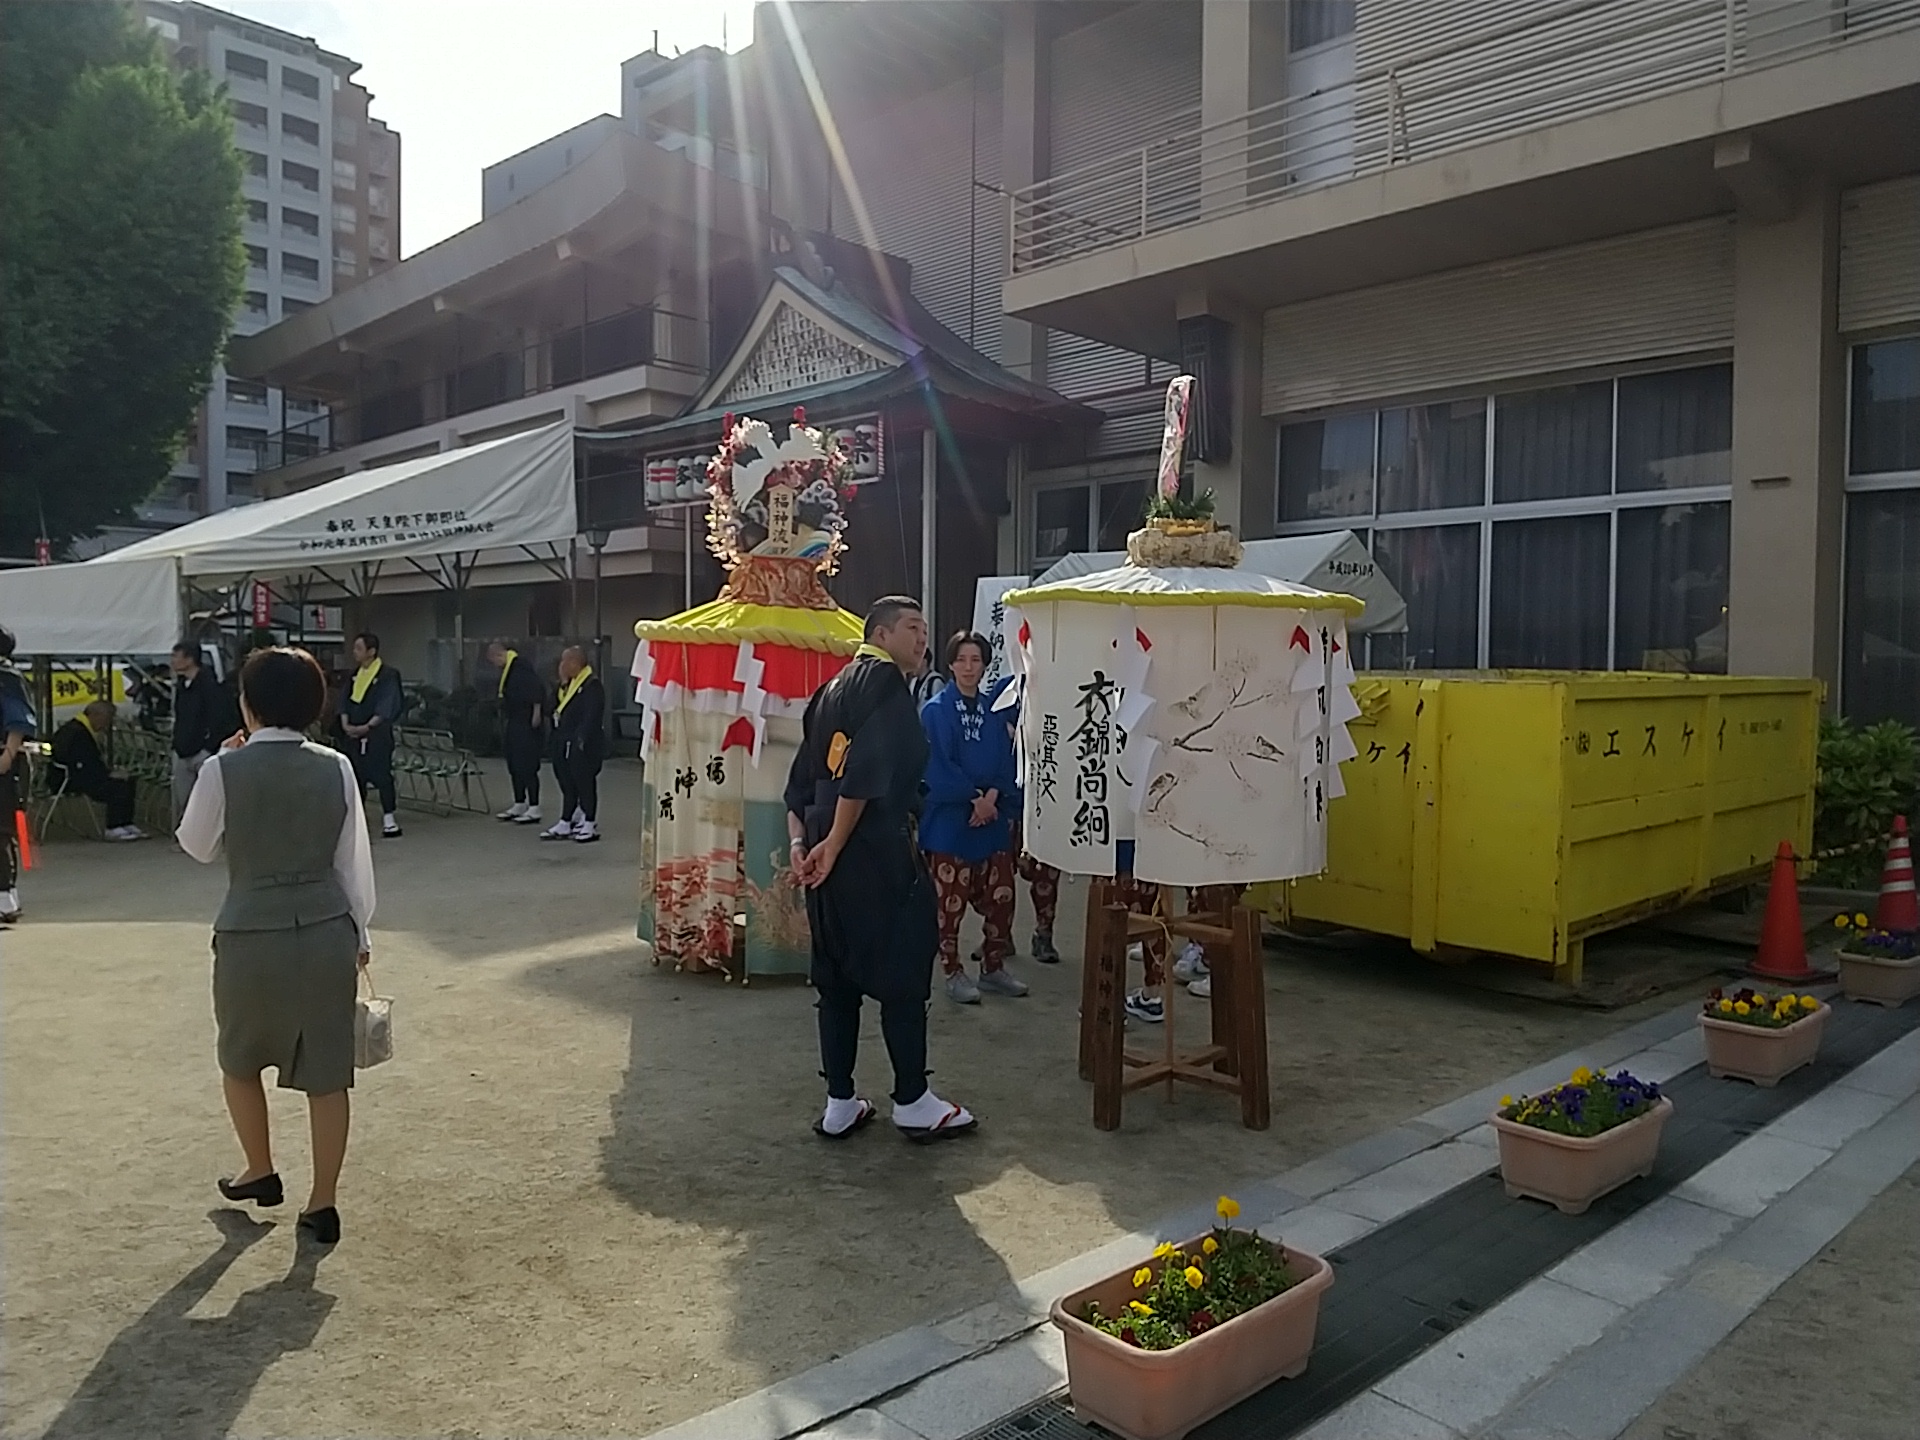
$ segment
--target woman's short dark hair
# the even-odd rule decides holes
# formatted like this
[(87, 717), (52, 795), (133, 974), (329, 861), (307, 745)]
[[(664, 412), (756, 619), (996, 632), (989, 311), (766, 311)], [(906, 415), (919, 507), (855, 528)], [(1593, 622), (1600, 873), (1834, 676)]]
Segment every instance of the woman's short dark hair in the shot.
[(970, 644), (977, 647), (983, 664), (991, 663), (992, 649), (990, 641), (981, 633), (969, 630), (963, 630), (955, 633), (949, 640), (945, 648), (945, 660), (950, 671), (961, 649)]
[(240, 688), (243, 699), (259, 724), (302, 731), (314, 723), (322, 712), (326, 696), (326, 680), (320, 665), (309, 652), (302, 648), (276, 647), (253, 651), (240, 671)]

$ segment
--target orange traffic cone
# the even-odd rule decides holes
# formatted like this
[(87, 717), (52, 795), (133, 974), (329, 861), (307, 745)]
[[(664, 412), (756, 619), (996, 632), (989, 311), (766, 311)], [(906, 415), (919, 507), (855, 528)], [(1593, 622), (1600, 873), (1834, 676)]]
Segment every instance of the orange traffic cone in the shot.
[(1791, 844), (1783, 839), (1779, 845), (1773, 865), (1758, 950), (1748, 972), (1764, 978), (1795, 983), (1823, 978), (1808, 963), (1804, 932), (1797, 892), (1797, 881)]
[(16, 809), (14, 813), (20, 867), (23, 871), (35, 868), (32, 851), (30, 827), (25, 809)]
[(1920, 930), (1920, 903), (1916, 899), (1914, 871), (1906, 818), (1902, 815), (1894, 818), (1892, 837), (1888, 848), (1874, 921), (1875, 928), (1897, 932)]

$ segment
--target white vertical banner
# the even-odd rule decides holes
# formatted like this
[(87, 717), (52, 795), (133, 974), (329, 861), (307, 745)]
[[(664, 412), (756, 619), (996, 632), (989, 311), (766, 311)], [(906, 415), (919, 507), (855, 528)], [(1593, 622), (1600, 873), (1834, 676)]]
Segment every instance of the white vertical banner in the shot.
[(1025, 787), (1023, 842), (1031, 855), (1070, 874), (1113, 875), (1120, 818), (1127, 806), (1118, 772), (1121, 690), (1116, 670), (1115, 624), (1121, 619), (1121, 607), (1070, 601), (1033, 604), (1022, 612), (1028, 662), (1020, 725)]
[(1003, 600), (1007, 593), (1028, 583), (1026, 575), (980, 577), (977, 582), (971, 629), (989, 639), (990, 651), (983, 687), (990, 688), (1000, 680), (1014, 672), (1008, 653), (1010, 641), (1007, 625), (1008, 609)]

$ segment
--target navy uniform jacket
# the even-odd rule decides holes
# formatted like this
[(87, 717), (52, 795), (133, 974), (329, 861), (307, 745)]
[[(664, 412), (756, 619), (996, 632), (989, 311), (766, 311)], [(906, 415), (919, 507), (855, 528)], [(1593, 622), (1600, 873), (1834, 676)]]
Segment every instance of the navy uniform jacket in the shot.
[(563, 707), (555, 710), (552, 721), (552, 753), (555, 758), (568, 763), (598, 767), (604, 759), (604, 715), (606, 704), (605, 687), (598, 674), (587, 677)]

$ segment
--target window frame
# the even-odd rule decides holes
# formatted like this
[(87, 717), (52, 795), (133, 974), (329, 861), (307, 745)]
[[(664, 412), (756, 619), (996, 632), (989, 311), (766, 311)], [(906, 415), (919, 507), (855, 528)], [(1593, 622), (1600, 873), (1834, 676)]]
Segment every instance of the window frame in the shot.
[[(1731, 377), (1732, 354), (1720, 350), (1572, 373), (1527, 377), (1496, 385), (1382, 399), (1372, 403), (1276, 417), (1274, 436), (1274, 536), (1325, 534), (1342, 530), (1366, 532), (1370, 549), (1373, 536), (1381, 532), (1475, 523), (1479, 530), (1477, 668), (1489, 669), (1491, 649), (1494, 527), (1502, 522), (1603, 514), (1608, 518), (1607, 668), (1614, 671), (1618, 645), (1620, 512), (1680, 505), (1732, 504), (1733, 484), (1622, 491), (1620, 487), (1620, 392), (1623, 379), (1724, 366)], [(1606, 493), (1533, 500), (1497, 501), (1495, 495), (1497, 405), (1501, 398), (1532, 391), (1605, 380), (1610, 388), (1608, 487)], [(1380, 510), (1380, 482), (1383, 415), (1390, 410), (1476, 399), (1482, 401), (1485, 431), (1481, 498), (1478, 504), (1423, 510)], [(1310, 520), (1282, 520), (1281, 427), (1371, 413), (1373, 417), (1373, 492), (1367, 513)]]
[(1904, 328), (1846, 337), (1844, 359), (1845, 375), (1842, 450), (1843, 494), (1841, 508), (1841, 556), (1835, 641), (1838, 666), (1839, 707), (1843, 715), (1849, 712), (1857, 682), (1848, 646), (1850, 577), (1852, 555), (1853, 495), (1920, 490), (1920, 469), (1854, 473), (1854, 409), (1857, 352), (1879, 343), (1909, 342), (1920, 346), (1920, 328)]

